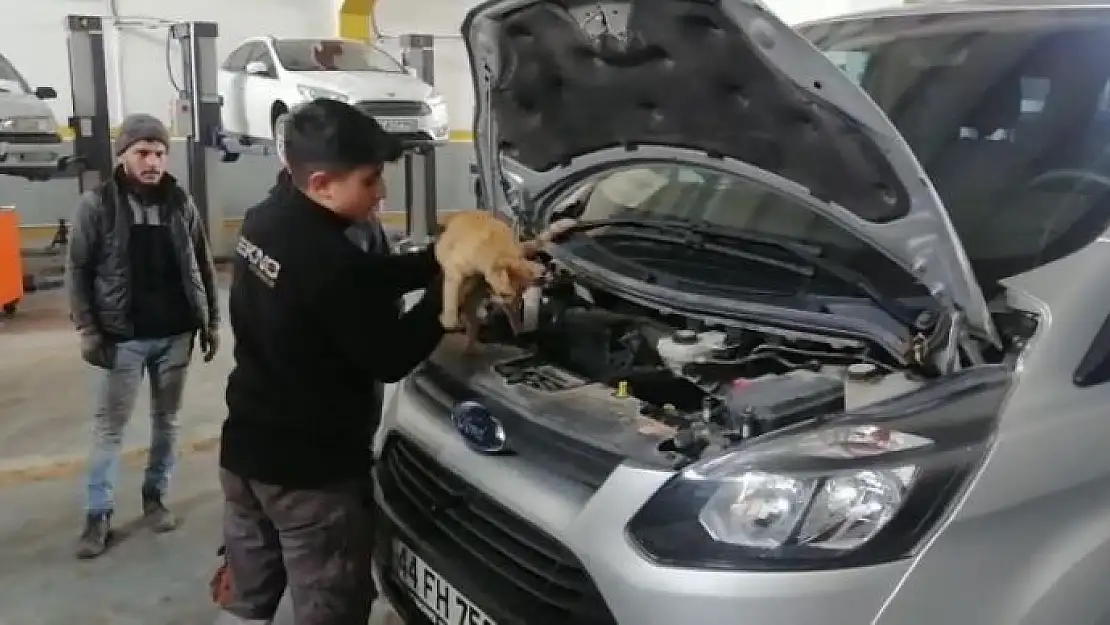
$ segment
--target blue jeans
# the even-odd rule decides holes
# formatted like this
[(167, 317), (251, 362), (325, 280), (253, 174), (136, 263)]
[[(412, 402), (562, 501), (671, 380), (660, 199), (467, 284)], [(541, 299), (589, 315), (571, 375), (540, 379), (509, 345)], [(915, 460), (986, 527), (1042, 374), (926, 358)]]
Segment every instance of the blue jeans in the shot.
[(117, 343), (114, 368), (102, 372), (98, 402), (93, 424), (93, 443), (88, 466), (85, 508), (88, 513), (110, 513), (114, 507), (114, 487), (117, 477), (125, 427), (131, 417), (144, 375), (149, 374), (151, 393), (151, 439), (143, 486), (143, 493), (160, 497), (165, 493), (173, 466), (178, 426), (177, 418), (193, 348), (193, 333), (164, 338), (133, 340)]

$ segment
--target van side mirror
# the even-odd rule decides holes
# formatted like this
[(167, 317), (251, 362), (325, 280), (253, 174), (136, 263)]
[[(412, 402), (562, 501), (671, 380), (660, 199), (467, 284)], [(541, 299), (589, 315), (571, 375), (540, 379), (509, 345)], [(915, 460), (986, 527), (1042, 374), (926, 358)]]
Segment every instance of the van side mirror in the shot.
[(55, 99), (59, 96), (53, 87), (45, 86), (39, 86), (34, 91), (34, 95), (41, 100), (50, 100)]

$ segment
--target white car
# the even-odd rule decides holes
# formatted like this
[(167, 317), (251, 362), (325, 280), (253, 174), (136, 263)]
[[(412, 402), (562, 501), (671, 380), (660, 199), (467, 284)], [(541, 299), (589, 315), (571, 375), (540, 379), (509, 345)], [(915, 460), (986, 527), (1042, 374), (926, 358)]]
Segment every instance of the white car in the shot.
[(229, 54), (219, 70), (219, 91), (223, 101), (222, 123), (226, 133), (254, 139), (273, 140), (275, 122), (297, 104), (320, 98), (331, 98), (354, 104), (377, 119), (387, 131), (415, 140), (443, 141), (447, 139), (449, 129), (447, 108), (442, 96), (382, 49), (357, 41), (334, 38), (279, 38), (265, 36), (248, 39)]

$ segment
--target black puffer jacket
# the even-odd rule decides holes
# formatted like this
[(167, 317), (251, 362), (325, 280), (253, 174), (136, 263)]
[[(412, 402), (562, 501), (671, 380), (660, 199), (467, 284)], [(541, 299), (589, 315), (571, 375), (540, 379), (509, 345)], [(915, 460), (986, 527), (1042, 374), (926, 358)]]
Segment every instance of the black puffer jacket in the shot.
[[(118, 169), (116, 175), (100, 187), (81, 195), (73, 220), (66, 263), (66, 274), (72, 318), (81, 334), (108, 336), (126, 339), (132, 336), (129, 242), (132, 219), (131, 209), (122, 184), (121, 173)], [(214, 330), (219, 324), (218, 293), (213, 256), (199, 212), (187, 192), (167, 173), (158, 188), (161, 217), (169, 225), (188, 298), (199, 328)]]

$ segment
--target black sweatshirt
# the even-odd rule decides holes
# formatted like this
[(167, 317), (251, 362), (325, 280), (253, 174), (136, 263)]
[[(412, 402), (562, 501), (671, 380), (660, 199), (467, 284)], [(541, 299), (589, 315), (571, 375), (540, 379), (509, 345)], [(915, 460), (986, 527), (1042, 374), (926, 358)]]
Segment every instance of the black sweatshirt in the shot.
[[(432, 352), (444, 333), (438, 319), (442, 300), (442, 279), (433, 252), (391, 256), (365, 254), (344, 235), (350, 223), (311, 201), (283, 180), (264, 201), (247, 211), (237, 243), (229, 305), (230, 321), (234, 336), (235, 367), (229, 377), (226, 395), (229, 415), (223, 427), (220, 466), (243, 477), (277, 485), (300, 488), (321, 487), (340, 480), (367, 477), (372, 463), (371, 442), (380, 419), (380, 382), (394, 382), (403, 377)], [(426, 287), (424, 297), (408, 312), (399, 316), (396, 301), (401, 294)]]

